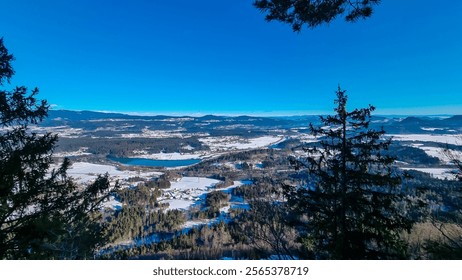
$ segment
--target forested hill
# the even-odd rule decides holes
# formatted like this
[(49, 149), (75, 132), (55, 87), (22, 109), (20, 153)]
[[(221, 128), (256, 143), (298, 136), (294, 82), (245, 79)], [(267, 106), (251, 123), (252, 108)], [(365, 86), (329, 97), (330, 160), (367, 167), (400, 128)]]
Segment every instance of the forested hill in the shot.
[[(114, 126), (137, 128), (144, 128), (166, 130), (173, 130), (181, 128), (184, 131), (194, 132), (212, 130), (234, 130), (245, 129), (249, 130), (270, 129), (304, 129), (311, 123), (317, 124), (319, 120), (318, 116), (312, 115), (277, 117), (241, 116), (220, 116), (216, 115), (194, 116), (175, 116), (157, 115), (149, 116), (87, 111), (50, 110), (48, 118), (40, 125), (45, 126), (68, 126), (72, 128), (95, 129), (99, 127)], [(407, 133), (428, 134), (426, 133), (439, 134), (456, 134), (462, 132), (462, 115), (454, 116), (410, 116), (406, 117), (398, 116), (374, 116), (372, 119), (372, 127), (377, 128), (383, 127), (387, 133), (396, 134)]]

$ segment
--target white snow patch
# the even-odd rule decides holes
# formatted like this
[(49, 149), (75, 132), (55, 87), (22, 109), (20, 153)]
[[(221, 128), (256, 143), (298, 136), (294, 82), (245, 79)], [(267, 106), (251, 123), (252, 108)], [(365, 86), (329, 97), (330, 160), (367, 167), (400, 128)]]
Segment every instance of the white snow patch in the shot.
[[(164, 203), (169, 203), (168, 210), (177, 209), (187, 209), (200, 200), (201, 196), (213, 190), (222, 191), (226, 193), (230, 193), (232, 189), (250, 183), (247, 181), (234, 181), (232, 185), (225, 188), (216, 189), (215, 185), (221, 181), (202, 177), (184, 177), (176, 182), (172, 182), (170, 188), (165, 190), (159, 202)], [(235, 203), (231, 202), (231, 206), (223, 207), (220, 211), (227, 213), (234, 204), (243, 204), (241, 203)]]
[(299, 139), (302, 143), (314, 143), (319, 141), (317, 137), (309, 134), (304, 134), (300, 136)]
[(178, 181), (172, 182), (170, 188), (164, 190), (162, 197), (159, 202), (165, 203), (163, 202), (169, 203), (168, 210), (177, 209), (187, 209), (197, 201), (201, 195), (208, 193), (220, 180), (206, 178), (202, 177), (183, 177)]
[(186, 150), (190, 150), (189, 151), (196, 149), (190, 145), (186, 145), (186, 146), (181, 147)]
[(227, 162), (223, 164), (225, 166), (231, 169), (236, 169), (236, 164), (231, 162)]
[(122, 203), (118, 201), (112, 196), (111, 196), (108, 201), (103, 202), (102, 205), (103, 208), (110, 208), (114, 210), (117, 210), (122, 208)]
[(450, 162), (449, 158), (447, 157), (443, 148), (433, 147), (429, 147), (423, 146), (419, 148), (423, 150), (424, 150), (427, 155), (438, 158), (441, 162), (445, 164), (449, 164)]
[(32, 125), (28, 127), (32, 130), (30, 131), (41, 134), (44, 134), (50, 131), (59, 135), (59, 137), (73, 138), (77, 138), (81, 136), (84, 131), (83, 129), (79, 128), (72, 128), (68, 126), (41, 127), (37, 125)]
[(54, 153), (53, 156), (58, 157), (71, 157), (78, 156), (91, 155), (92, 153), (87, 152), (88, 148), (89, 147), (81, 147), (78, 151), (66, 152)]
[(435, 178), (442, 179), (455, 180), (456, 178), (453, 172), (452, 171), (454, 170), (447, 168), (417, 168), (411, 167), (409, 168), (405, 167), (407, 168), (402, 168), (400, 169), (407, 170), (414, 170), (427, 173), (431, 175)]
[(460, 134), (440, 134), (442, 135), (436, 134), (393, 134), (388, 136), (393, 136), (393, 140), (398, 141), (410, 141), (433, 142), (446, 144), (461, 145), (462, 143), (462, 135)]
[(137, 156), (140, 158), (152, 159), (159, 160), (180, 160), (195, 159), (199, 159), (205, 155), (206, 154), (186, 153), (180, 153), (174, 152), (176, 153), (164, 153), (148, 154), (144, 154)]
[(185, 210), (189, 208), (193, 203), (194, 205), (194, 201), (178, 199), (166, 199), (168, 200), (163, 200), (160, 202), (164, 203), (168, 203), (169, 205), (168, 209), (170, 210), (177, 209), (181, 209)]
[(209, 222), (209, 220), (204, 220), (206, 221), (200, 220), (190, 220), (188, 221), (187, 221), (180, 227), (185, 228), (192, 228), (205, 224)]
[(219, 209), (220, 212), (228, 213), (230, 208), (230, 206), (225, 206)]
[(201, 138), (198, 140), (209, 146), (212, 151), (218, 151), (239, 150), (254, 149), (259, 148), (266, 147), (279, 142), (285, 138), (281, 136), (264, 136), (256, 138), (248, 139), (243, 138), (236, 136), (227, 136), (225, 137), (213, 137)]
[(425, 127), (420, 127), (422, 130), (427, 131), (432, 131), (432, 132), (437, 130), (441, 130), (441, 128), (437, 128)]
[(95, 180), (98, 175), (103, 175), (108, 173), (111, 180), (128, 179), (134, 177), (144, 177), (149, 178), (163, 174), (159, 172), (145, 172), (141, 173), (137, 171), (124, 170), (124, 171), (119, 170), (116, 166), (108, 165), (96, 164), (85, 162), (74, 162), (71, 166), (68, 171), (68, 175), (74, 178), (78, 183), (85, 184), (89, 183)]
[(159, 138), (168, 138), (172, 137), (185, 138), (196, 136), (200, 137), (209, 136), (209, 134), (207, 133), (184, 133), (185, 129), (181, 128), (174, 130), (151, 130), (147, 127), (144, 127), (140, 133), (128, 133), (120, 134), (120, 137), (125, 138), (137, 138), (137, 137), (154, 139)]
[(413, 143), (408, 146), (410, 146), (415, 148), (419, 148), (425, 145), (421, 143)]
[(197, 189), (206, 190), (211, 187), (215, 186), (218, 182), (221, 182), (219, 180), (201, 177), (182, 177), (179, 181), (173, 182), (172, 182), (171, 186), (168, 190), (186, 190)]
[(237, 187), (241, 186), (245, 184), (249, 184), (248, 183), (247, 181), (235, 181), (234, 180), (233, 185), (223, 188), (220, 188), (216, 190), (222, 191), (229, 192), (229, 190), (231, 190)]
[(443, 164), (451, 164), (451, 160), (448, 156), (448, 151), (453, 157), (457, 158), (462, 159), (462, 152), (454, 150), (452, 150), (446, 151), (446, 149), (441, 147), (435, 147), (425, 146), (424, 144), (420, 143), (413, 143), (408, 146), (421, 149), (429, 156), (438, 158)]

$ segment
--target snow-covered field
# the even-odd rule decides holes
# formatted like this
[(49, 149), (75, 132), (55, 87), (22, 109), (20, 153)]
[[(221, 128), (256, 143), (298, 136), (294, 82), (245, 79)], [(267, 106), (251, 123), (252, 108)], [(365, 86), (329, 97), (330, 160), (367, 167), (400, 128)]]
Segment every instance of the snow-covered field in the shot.
[[(441, 135), (435, 134), (399, 134), (397, 135), (388, 135), (392, 136), (394, 141), (401, 141), (424, 142), (430, 142), (439, 143), (442, 147), (436, 147), (428, 146), (423, 143), (414, 143), (410, 144), (410, 146), (421, 149), (430, 156), (436, 157), (440, 160), (442, 164), (450, 164), (451, 160), (446, 151), (445, 150), (445, 145), (462, 145), (462, 134), (445, 134)], [(423, 171), (432, 174), (438, 178), (444, 178), (448, 177), (440, 170), (444, 169), (427, 169), (431, 171)], [(462, 158), (462, 153), (454, 150), (450, 150), (450, 153), (457, 158)]]
[(429, 147), (423, 146), (419, 148), (425, 151), (427, 155), (438, 158), (443, 164), (449, 164), (451, 160), (448, 157), (445, 153), (444, 149), (443, 148), (433, 147)]
[(256, 138), (248, 139), (244, 139), (240, 137), (234, 136), (228, 136), (224, 137), (211, 137), (201, 138), (198, 140), (209, 146), (211, 150), (215, 152), (218, 151), (243, 150), (260, 148), (269, 146), (273, 144), (277, 143), (283, 140), (285, 138), (282, 136), (264, 136)]
[[(91, 184), (97, 177), (99, 175), (103, 175), (108, 173), (110, 181), (112, 183), (118, 180), (126, 180), (130, 178), (139, 177), (149, 179), (153, 177), (157, 177), (163, 173), (157, 172), (143, 172), (124, 170), (119, 170), (116, 166), (108, 165), (96, 164), (85, 162), (74, 162), (68, 170), (67, 174), (74, 179), (74, 181), (80, 184), (85, 185)], [(121, 209), (122, 203), (118, 202), (112, 195), (107, 202), (106, 200), (101, 207), (106, 208), (111, 208), (115, 210)], [(130, 183), (136, 185), (136, 182)], [(121, 184), (122, 188), (125, 184)], [(126, 183), (125, 186), (129, 186)]]
[(206, 190), (211, 187), (215, 186), (216, 184), (220, 182), (219, 180), (201, 177), (183, 177), (177, 181), (171, 183), (171, 187), (166, 190), (169, 191), (174, 191), (172, 190), (184, 191), (194, 189)]
[[(182, 228), (190, 228), (206, 224), (211, 224), (219, 222), (221, 220), (225, 220), (230, 210), (234, 208), (247, 209), (250, 207), (241, 197), (235, 198), (231, 199), (228, 205), (220, 208), (220, 212), (221, 212), (220, 216), (214, 219), (189, 220), (185, 222)], [(250, 184), (253, 182), (245, 180), (243, 181), (234, 181), (232, 185), (225, 188), (216, 189), (217, 191), (221, 191), (225, 193), (230, 194), (233, 189), (240, 186)]]
[(407, 168), (402, 168), (400, 169), (407, 170), (414, 170), (427, 173), (433, 176), (434, 178), (451, 180), (455, 180), (456, 178), (454, 174), (453, 172), (452, 174), (453, 169), (445, 168), (420, 168), (408, 167), (410, 168), (405, 167)]
[(122, 203), (118, 201), (112, 196), (111, 196), (108, 201), (103, 202), (102, 205), (103, 208), (110, 208), (115, 210), (119, 210), (122, 209)]
[(421, 129), (425, 131), (429, 131), (433, 132), (438, 130), (442, 130), (442, 128), (425, 127), (420, 127)]
[(34, 133), (44, 134), (51, 131), (55, 134), (58, 134), (60, 138), (61, 137), (72, 138), (77, 138), (81, 136), (84, 131), (83, 129), (79, 128), (72, 128), (68, 126), (64, 126), (46, 127), (41, 127), (37, 125), (32, 125), (29, 127)]
[(175, 182), (172, 182), (170, 188), (164, 190), (161, 200), (158, 201), (164, 203), (169, 203), (169, 210), (176, 209), (187, 209), (197, 201), (199, 197), (209, 192), (216, 184), (220, 182), (219, 180), (212, 179), (200, 177), (182, 177), (181, 179)]
[[(168, 210), (177, 209), (187, 209), (197, 202), (198, 200), (202, 199), (205, 194), (215, 190), (230, 193), (232, 189), (250, 183), (247, 181), (234, 181), (233, 185), (229, 186), (225, 188), (215, 189), (215, 185), (221, 181), (202, 177), (183, 177), (178, 181), (172, 182), (170, 188), (164, 190), (161, 200), (158, 201), (164, 203), (169, 203)], [(228, 212), (230, 207), (231, 207), (235, 204), (242, 204), (242, 202), (231, 202), (231, 205), (222, 211)]]
[(68, 152), (54, 153), (53, 156), (56, 157), (64, 158), (65, 157), (71, 157), (88, 155), (92, 155), (92, 153), (87, 152), (88, 148), (89, 147), (81, 147), (79, 150), (75, 151)]
[[(210, 158), (218, 155), (224, 152), (238, 150), (245, 150), (266, 147), (284, 140), (284, 137), (280, 136), (265, 136), (251, 139), (247, 139), (236, 136), (228, 136), (226, 137), (211, 137), (201, 138), (198, 140), (210, 147), (210, 151), (202, 151), (183, 153), (176, 152), (172, 153), (149, 153), (145, 150), (140, 150), (132, 151), (136, 154), (136, 158), (140, 158), (158, 160), (177, 160), (200, 159)], [(195, 149), (190, 146), (185, 146), (184, 148), (191, 151)]]
[(151, 130), (148, 128), (144, 128), (141, 133), (128, 133), (120, 134), (119, 136), (123, 138), (147, 138), (154, 139), (167, 138), (176, 137), (181, 138), (186, 137), (199, 136), (201, 137), (210, 135), (207, 133), (187, 133), (183, 130), (185, 129), (167, 130)]
[(462, 145), (462, 135), (460, 134), (404, 134), (393, 134), (391, 135), (386, 135), (388, 136), (392, 136), (394, 141), (414, 141), (429, 142), (433, 142), (445, 144)]
[(318, 142), (319, 140), (318, 138), (310, 134), (302, 134), (302, 135), (297, 138), (299, 138), (301, 142), (305, 143), (309, 143)]
[[(215, 185), (220, 182), (219, 180), (201, 177), (183, 177), (177, 181), (171, 182), (171, 186), (163, 191), (162, 197), (158, 201), (169, 204), (168, 210), (177, 209), (188, 209), (199, 200), (207, 193), (215, 189)], [(93, 182), (99, 175), (108, 173), (112, 182), (116, 180), (126, 180), (135, 177), (140, 177), (148, 179), (158, 176), (163, 173), (157, 172), (142, 172), (126, 170), (119, 170), (116, 166), (108, 165), (96, 164), (85, 162), (74, 162), (68, 171), (68, 175), (72, 177), (78, 184), (88, 184)], [(115, 209), (119, 209), (122, 205), (112, 198), (104, 203), (104, 207), (109, 207)], [(233, 185), (219, 190), (229, 193), (232, 189), (246, 183), (239, 181), (235, 181)]]
[(168, 210), (181, 209), (185, 210), (192, 206), (195, 202), (194, 200), (178, 199), (164, 199), (166, 200), (161, 200), (160, 202), (169, 204)]
[(85, 184), (90, 183), (96, 179), (98, 175), (103, 175), (107, 172), (112, 180), (126, 179), (134, 177), (141, 177), (150, 178), (159, 176), (162, 173), (158, 172), (143, 172), (124, 170), (125, 171), (119, 170), (116, 166), (108, 165), (96, 164), (85, 162), (74, 162), (68, 171), (68, 175), (74, 178), (78, 183)]
[(408, 145), (415, 148), (417, 148), (422, 149), (429, 156), (438, 158), (442, 164), (451, 164), (452, 159), (450, 158), (453, 157), (461, 159), (462, 159), (462, 152), (454, 150), (452, 150), (446, 151), (445, 148), (441, 147), (437, 147), (425, 146), (424, 144), (420, 143), (415, 143)]

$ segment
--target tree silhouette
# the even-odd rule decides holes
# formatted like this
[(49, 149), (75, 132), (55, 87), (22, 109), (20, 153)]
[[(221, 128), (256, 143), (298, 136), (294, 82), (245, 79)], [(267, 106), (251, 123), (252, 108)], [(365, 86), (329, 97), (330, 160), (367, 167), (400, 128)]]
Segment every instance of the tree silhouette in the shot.
[(411, 220), (406, 217), (406, 211), (401, 208), (407, 204), (401, 192), (401, 180), (392, 166), (394, 159), (382, 153), (389, 148), (391, 139), (385, 139), (383, 130), (377, 131), (369, 128), (371, 113), (376, 109), (372, 106), (347, 112), (347, 95), (339, 87), (337, 93), (335, 115), (320, 118), (322, 124), (319, 128), (310, 124), (311, 133), (318, 137), (320, 145), (304, 149), (308, 157), (291, 158), (292, 164), (299, 170), (307, 170), (307, 182), (301, 186), (285, 186), (288, 202), (299, 216), (305, 232), (304, 247), (313, 258), (330, 259), (384, 259), (403, 258), (406, 246), (400, 239), (400, 234), (405, 230), (409, 231), (412, 225)]
[[(49, 107), (46, 101), (37, 101), (38, 89), (33, 89), (29, 95), (26, 87), (21, 86), (10, 90), (0, 89), (0, 259), (46, 259), (50, 258), (71, 259), (92, 257), (93, 249), (103, 241), (101, 234), (101, 225), (98, 216), (98, 206), (108, 193), (109, 183), (107, 176), (101, 176), (91, 185), (82, 191), (69, 179), (66, 173), (70, 163), (67, 159), (54, 169), (51, 168), (53, 163), (52, 153), (57, 141), (57, 136), (50, 133), (41, 134), (31, 131), (29, 125), (38, 123), (46, 117)], [(0, 86), (9, 83), (14, 71), (11, 65), (13, 58), (4, 45), (3, 38), (0, 38)]]
[(270, 21), (275, 20), (290, 24), (295, 32), (299, 32), (304, 24), (310, 27), (315, 27), (324, 23), (328, 23), (340, 15), (346, 14), (345, 20), (351, 22), (361, 18), (365, 18), (370, 17), (373, 11), (372, 7), (380, 3), (380, 0), (330, 0), (256, 0), (253, 5), (266, 14), (266, 20)]

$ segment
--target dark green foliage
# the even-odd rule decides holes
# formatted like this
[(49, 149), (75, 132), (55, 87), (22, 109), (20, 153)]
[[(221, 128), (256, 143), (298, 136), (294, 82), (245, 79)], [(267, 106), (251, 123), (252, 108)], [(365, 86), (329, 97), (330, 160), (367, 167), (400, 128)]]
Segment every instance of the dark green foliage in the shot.
[(121, 240), (132, 239), (143, 235), (143, 222), (147, 215), (144, 207), (136, 206), (129, 207), (125, 206), (121, 211), (117, 212), (107, 228), (108, 233), (107, 234), (111, 236), (110, 238), (110, 242)]
[[(38, 123), (46, 117), (48, 110), (47, 101), (38, 101), (35, 97), (39, 91), (35, 89), (29, 94), (25, 87), (17, 87), (10, 91), (0, 88), (0, 259), (76, 259), (92, 257), (94, 249), (105, 240), (100, 234), (102, 226), (99, 219), (97, 206), (104, 199), (109, 187), (108, 178), (104, 176), (97, 179), (95, 183), (82, 191), (65, 175), (70, 163), (66, 158), (59, 168), (51, 170), (52, 154), (58, 137), (49, 133), (41, 135), (30, 131), (28, 125)], [(3, 44), (3, 39), (0, 39), (0, 86), (9, 81), (14, 72), (10, 63), (13, 59)]]
[(380, 0), (348, 1), (350, 0), (262, 0), (256, 0), (253, 5), (266, 14), (266, 20), (270, 21), (275, 20), (290, 24), (294, 31), (300, 31), (303, 25), (311, 27), (315, 27), (324, 23), (328, 23), (340, 15), (345, 14), (345, 20), (350, 22), (362, 18), (370, 17), (373, 11), (372, 6), (379, 4)]
[(108, 258), (125, 259), (129, 257), (142, 260), (146, 259), (189, 260), (193, 259), (200, 260), (220, 259), (224, 256), (228, 256), (237, 259), (247, 259), (251, 258), (255, 259), (255, 256), (249, 254), (248, 249), (241, 246), (235, 246), (230, 234), (228, 225), (222, 221), (215, 224), (198, 226), (191, 229), (180, 234), (175, 235), (170, 238), (157, 242), (143, 245), (123, 251), (119, 251), (112, 254), (103, 256), (103, 257)]
[(177, 210), (172, 210), (164, 212), (163, 210), (153, 210), (149, 211), (146, 207), (138, 205), (134, 205), (132, 206), (124, 206), (121, 211), (117, 212), (109, 224), (106, 230), (108, 236), (110, 236), (110, 241), (113, 242), (130, 239), (134, 239), (146, 237), (154, 233), (169, 233), (173, 232), (186, 222), (185, 214), (181, 211)]
[(220, 214), (220, 208), (226, 206), (228, 203), (230, 196), (227, 194), (221, 191), (214, 191), (206, 194), (205, 203), (206, 208), (205, 211), (199, 213), (199, 218), (215, 218), (219, 216)]
[[(460, 237), (458, 240), (455, 240), (451, 237), (446, 236), (445, 238), (450, 240), (446, 240), (434, 241), (427, 241), (425, 245), (426, 250), (429, 255), (430, 259), (437, 260), (462, 260), (462, 250)], [(443, 227), (442, 230), (444, 231), (448, 230)], [(460, 230), (459, 232), (458, 234), (460, 234)]]
[(252, 169), (252, 168), (251, 164), (250, 164), (246, 162), (242, 162), (242, 163), (238, 165), (239, 168), (245, 171)]
[(246, 197), (249, 203), (249, 210), (244, 211), (236, 217), (231, 226), (234, 230), (231, 231), (233, 238), (237, 241), (246, 244), (257, 251), (270, 255), (277, 256), (281, 259), (292, 259), (299, 255), (299, 244), (297, 242), (297, 231), (291, 226), (292, 214), (288, 206), (284, 201), (280, 188), (270, 182), (259, 182), (252, 186), (240, 187), (236, 192), (241, 192), (244, 197)]
[[(158, 153), (162, 152), (166, 153), (179, 152), (188, 152), (188, 150), (184, 150), (180, 147), (188, 145), (200, 150), (201, 149), (205, 149), (197, 139), (198, 138), (192, 137), (187, 139), (179, 138), (158, 138), (154, 140), (145, 138), (132, 138), (128, 139), (114, 138), (105, 138), (103, 142), (100, 137), (119, 137), (119, 135), (114, 135), (114, 131), (103, 131), (105, 135), (93, 135), (97, 132), (91, 132), (90, 135), (85, 134), (78, 138), (60, 138), (58, 151), (76, 151), (83, 147), (88, 147), (88, 152), (93, 154), (106, 155), (113, 157), (136, 157), (137, 155), (132, 151), (141, 150), (145, 150), (149, 153)], [(94, 127), (95, 131), (98, 127)], [(84, 129), (88, 129), (86, 126)]]
[(146, 209), (153, 209), (158, 206), (157, 197), (160, 196), (160, 191), (154, 188), (150, 188), (150, 187), (140, 183), (136, 188), (127, 188), (121, 189), (117, 191), (117, 195), (121, 202), (130, 205), (137, 205), (142, 206), (144, 205)]
[(384, 139), (385, 130), (376, 131), (369, 128), (371, 113), (375, 108), (371, 106), (364, 109), (357, 109), (351, 112), (346, 111), (347, 95), (339, 88), (337, 92), (336, 115), (321, 117), (322, 127), (310, 126), (311, 132), (320, 139), (320, 145), (305, 149), (309, 156), (305, 158), (291, 159), (297, 169), (307, 171), (306, 183), (300, 186), (286, 186), (288, 201), (298, 215), (305, 229), (306, 236), (303, 240), (305, 247), (312, 257), (324, 259), (384, 259), (403, 258), (406, 246), (400, 239), (400, 232), (411, 229), (412, 223), (401, 206), (408, 205), (401, 191), (401, 180), (392, 167), (394, 158), (382, 155), (388, 148), (392, 139)]
[(170, 188), (171, 184), (170, 181), (163, 178), (160, 178), (154, 181), (149, 181), (146, 185), (146, 186), (151, 187), (156, 187), (160, 189), (166, 189)]
[(109, 225), (106, 229), (107, 234), (112, 242), (129, 239), (142, 238), (154, 233), (168, 233), (177, 230), (186, 220), (185, 214), (182, 211), (176, 210), (163, 211), (157, 201), (157, 197), (162, 193), (156, 188), (151, 188), (141, 183), (136, 187), (121, 189), (117, 191), (117, 197), (124, 205), (121, 211), (116, 212), (110, 219)]
[(440, 162), (439, 158), (430, 156), (423, 150), (418, 148), (406, 146), (399, 144), (392, 144), (389, 151), (386, 151), (385, 154), (393, 157), (397, 160), (411, 164), (422, 164), (426, 166), (439, 164)]
[(207, 207), (222, 207), (226, 205), (228, 200), (229, 200), (229, 196), (225, 193), (220, 191), (215, 191), (208, 193), (205, 200), (205, 203)]
[(13, 55), (8, 53), (8, 51), (4, 45), (3, 40), (3, 38), (0, 38), (0, 85), (3, 85), (4, 82), (9, 82), (12, 76), (14, 75), (14, 71), (12, 67), (11, 63), (14, 59)]

